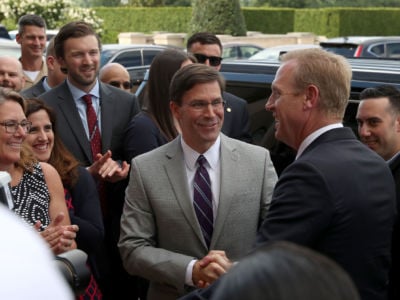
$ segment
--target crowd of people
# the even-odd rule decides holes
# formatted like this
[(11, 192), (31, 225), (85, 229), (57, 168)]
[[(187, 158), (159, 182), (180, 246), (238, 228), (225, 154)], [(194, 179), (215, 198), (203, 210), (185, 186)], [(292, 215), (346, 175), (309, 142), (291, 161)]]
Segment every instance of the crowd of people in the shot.
[(280, 161), (279, 150), (272, 155), (265, 147), (253, 145), (246, 101), (225, 91), (225, 81), (220, 73), (222, 46), (217, 35), (199, 31), (188, 38), (186, 50), (168, 49), (155, 56), (150, 68), (142, 102), (131, 91), (131, 82), (128, 71), (120, 64), (110, 63), (100, 68), (100, 38), (89, 24), (83, 21), (74, 21), (64, 25), (46, 47), (46, 21), (38, 15), (23, 15), (18, 22), (17, 42), (21, 45), (21, 58), (0, 56), (0, 169), (11, 175), (10, 189), (13, 200), (11, 210), (40, 236), (54, 256), (78, 248), (88, 254), (87, 266), (91, 274), (89, 286), (75, 299), (187, 299), (329, 299), (368, 300), (399, 299), (400, 260), (396, 255), (399, 249), (399, 225), (397, 219), (400, 189), (400, 91), (389, 85), (368, 88), (362, 92), (357, 114), (359, 138), (342, 122), (350, 92), (352, 73), (350, 65), (344, 57), (318, 49), (295, 50), (284, 55), (272, 85), (272, 92), (265, 105), (275, 118), (270, 137), (291, 151), (290, 161)]

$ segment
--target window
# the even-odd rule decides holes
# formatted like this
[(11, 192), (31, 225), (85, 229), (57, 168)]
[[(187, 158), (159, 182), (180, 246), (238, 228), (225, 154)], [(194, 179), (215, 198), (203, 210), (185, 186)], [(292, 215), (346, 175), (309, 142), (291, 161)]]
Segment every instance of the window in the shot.
[(140, 50), (131, 50), (127, 51), (124, 51), (119, 54), (114, 58), (113, 62), (119, 63), (126, 67), (128, 67), (141, 66), (142, 64), (141, 54)]

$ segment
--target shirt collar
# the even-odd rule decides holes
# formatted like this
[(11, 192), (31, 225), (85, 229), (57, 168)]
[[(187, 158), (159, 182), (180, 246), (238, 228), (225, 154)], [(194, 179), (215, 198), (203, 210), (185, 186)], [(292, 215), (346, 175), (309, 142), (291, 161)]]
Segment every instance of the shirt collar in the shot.
[(390, 166), (391, 164), (395, 159), (396, 161), (396, 158), (400, 155), (400, 151), (398, 152), (394, 155), (394, 156), (387, 160), (387, 162)]
[(83, 95), (89, 94), (97, 98), (98, 99), (100, 98), (99, 89), (99, 84), (97, 78), (95, 84), (89, 93), (87, 93), (81, 90), (76, 87), (67, 79), (66, 81), (68, 86), (75, 101), (82, 98)]
[(295, 159), (299, 159), (298, 158), (311, 143), (321, 135), (326, 132), (332, 129), (344, 127), (342, 123), (335, 123), (320, 128), (312, 133), (304, 139), (299, 148)]
[[(203, 155), (206, 159), (211, 169), (213, 169), (217, 168), (220, 154), (220, 145), (221, 143), (220, 138), (220, 134), (215, 142), (206, 152), (202, 153)], [(184, 140), (181, 135), (181, 145), (183, 150), (186, 167), (193, 171), (196, 167), (196, 163), (198, 158), (201, 153), (199, 153), (186, 144)]]

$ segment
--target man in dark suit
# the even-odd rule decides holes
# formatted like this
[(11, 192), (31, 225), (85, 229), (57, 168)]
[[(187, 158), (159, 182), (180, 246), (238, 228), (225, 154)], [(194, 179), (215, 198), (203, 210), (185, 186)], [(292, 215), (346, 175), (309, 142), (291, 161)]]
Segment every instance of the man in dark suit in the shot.
[(344, 57), (319, 49), (308, 49), (289, 52), (282, 57), (282, 63), (272, 84), (272, 92), (266, 105), (267, 110), (271, 111), (275, 119), (276, 137), (297, 151), (296, 160), (283, 171), (275, 188), (270, 210), (259, 231), (257, 240), (258, 244), (275, 240), (286, 240), (307, 246), (324, 254), (336, 261), (349, 273), (358, 289), (362, 299), (386, 299), (388, 273), (390, 264), (391, 235), (395, 216), (395, 189), (390, 170), (382, 158), (359, 142), (350, 128), (343, 128), (342, 121), (349, 95), (352, 72), (350, 66)]
[[(100, 39), (89, 24), (80, 21), (66, 24), (61, 28), (54, 41), (54, 46), (56, 57), (62, 69), (67, 75), (67, 79), (63, 83), (40, 96), (57, 113), (57, 125), (59, 134), (64, 144), (98, 181), (105, 228), (107, 255), (106, 260), (112, 269), (107, 278), (102, 278), (103, 290), (106, 299), (121, 299), (127, 293), (134, 297), (135, 292), (127, 274), (123, 269), (118, 252), (117, 243), (119, 236), (119, 225), (129, 169), (129, 164), (124, 160), (122, 140), (128, 123), (138, 111), (137, 99), (134, 95), (100, 82), (97, 78), (100, 61)], [(85, 102), (89, 94), (91, 104)], [(95, 151), (100, 143), (102, 148)], [(97, 143), (91, 143), (94, 137)]]
[[(359, 104), (356, 118), (358, 123), (358, 131), (360, 140), (377, 153), (387, 162), (392, 172), (396, 184), (397, 204), (397, 218), (400, 213), (400, 91), (395, 87), (391, 85), (382, 85), (363, 90), (360, 95), (361, 102)], [(389, 276), (389, 299), (394, 300), (400, 299), (400, 234), (399, 221), (396, 220), (392, 238), (392, 264)]]
[[(247, 107), (247, 101), (225, 91), (223, 93), (223, 97), (226, 102), (225, 109), (225, 117), (223, 126), (221, 132), (232, 138), (239, 139), (246, 142), (251, 143), (252, 141), (249, 113)], [(195, 56), (198, 62), (212, 67), (219, 71), (221, 67), (222, 58), (221, 57), (223, 48), (220, 40), (216, 35), (206, 32), (200, 32), (192, 35), (187, 42), (187, 51)]]
[[(346, 270), (354, 282), (363, 300), (387, 300), (387, 286), (390, 263), (391, 239), (396, 210), (394, 181), (389, 168), (383, 159), (360, 142), (350, 128), (343, 127), (342, 122), (349, 95), (352, 72), (350, 65), (344, 57), (319, 49), (308, 49), (288, 52), (283, 58), (272, 85), (272, 91), (265, 108), (271, 111), (275, 119), (275, 137), (297, 151), (295, 161), (283, 170), (275, 187), (269, 211), (258, 232), (256, 245), (259, 246), (270, 241), (287, 240), (313, 249), (333, 259)], [(183, 299), (207, 299), (215, 288), (215, 284), (201, 293)]]
[(35, 98), (48, 91), (52, 88), (63, 82), (66, 78), (66, 74), (62, 71), (59, 64), (56, 59), (54, 47), (54, 38), (52, 38), (49, 43), (47, 47), (46, 54), (47, 76), (43, 76), (42, 79), (30, 87), (21, 91), (21, 95), (26, 98)]
[[(173, 77), (170, 90), (171, 110), (181, 129), (181, 135), (172, 141), (154, 150), (133, 158), (129, 185), (127, 189), (124, 210), (121, 222), (120, 252), (124, 265), (129, 272), (151, 280), (147, 299), (162, 300), (175, 299), (192, 289), (213, 281), (231, 266), (225, 255), (237, 260), (247, 253), (255, 240), (258, 227), (268, 210), (270, 198), (277, 178), (269, 153), (265, 148), (230, 138), (220, 133), (224, 118), (224, 104), (222, 93), (224, 84), (221, 75), (214, 69), (205, 65), (191, 64), (180, 69)], [(196, 181), (199, 165), (208, 170), (199, 177), (200, 183)], [(208, 254), (213, 262), (203, 267), (201, 261)], [(199, 157), (205, 160), (202, 165), (199, 161)], [(205, 221), (201, 216), (208, 216)]]

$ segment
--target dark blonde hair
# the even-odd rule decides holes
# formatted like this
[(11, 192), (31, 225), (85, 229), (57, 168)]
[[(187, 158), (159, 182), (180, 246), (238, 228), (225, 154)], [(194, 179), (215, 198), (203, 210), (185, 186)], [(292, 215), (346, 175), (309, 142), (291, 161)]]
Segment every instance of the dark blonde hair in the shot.
[(312, 84), (318, 87), (320, 95), (320, 100), (319, 107), (322, 112), (336, 117), (343, 118), (350, 94), (352, 73), (352, 68), (345, 57), (317, 48), (306, 49), (290, 51), (282, 56), (282, 62), (284, 63), (290, 60), (296, 61), (296, 66), (293, 70), (293, 77), (296, 85), (299, 90), (307, 87), (307, 85)]
[[(33, 166), (38, 162), (31, 150), (29, 146), (28, 146), (23, 143), (20, 154), (20, 159), (15, 164), (16, 167), (20, 167), (26, 171), (33, 172)], [(4, 104), (7, 101), (12, 101), (18, 103), (21, 107), (24, 112), (25, 110), (25, 103), (23, 97), (18, 93), (8, 88), (0, 87), (0, 105)]]

